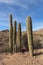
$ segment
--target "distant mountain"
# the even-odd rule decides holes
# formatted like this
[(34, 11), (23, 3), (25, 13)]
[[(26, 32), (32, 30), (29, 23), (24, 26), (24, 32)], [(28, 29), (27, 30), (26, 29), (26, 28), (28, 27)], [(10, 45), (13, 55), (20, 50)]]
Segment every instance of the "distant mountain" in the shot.
[(0, 31), (1, 32), (9, 32), (9, 30), (7, 29), (5, 30)]
[(39, 29), (41, 30), (34, 31), (34, 33), (43, 35), (43, 29)]

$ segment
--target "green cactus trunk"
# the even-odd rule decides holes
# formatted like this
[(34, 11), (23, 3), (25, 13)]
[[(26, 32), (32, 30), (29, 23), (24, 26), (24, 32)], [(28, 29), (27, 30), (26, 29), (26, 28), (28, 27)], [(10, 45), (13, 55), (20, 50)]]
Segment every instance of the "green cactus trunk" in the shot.
[(27, 33), (28, 43), (28, 48), (31, 56), (33, 56), (33, 43), (32, 32), (32, 23), (31, 18), (32, 17), (28, 16), (26, 22)]
[(17, 37), (18, 41), (17, 46), (17, 51), (20, 52), (21, 50), (21, 25), (22, 24), (18, 23), (18, 39)]
[(10, 15), (10, 26), (9, 37), (9, 47), (11, 52), (13, 52), (13, 28), (12, 19), (12, 15)]
[(13, 52), (16, 52), (16, 21), (14, 21), (13, 33)]

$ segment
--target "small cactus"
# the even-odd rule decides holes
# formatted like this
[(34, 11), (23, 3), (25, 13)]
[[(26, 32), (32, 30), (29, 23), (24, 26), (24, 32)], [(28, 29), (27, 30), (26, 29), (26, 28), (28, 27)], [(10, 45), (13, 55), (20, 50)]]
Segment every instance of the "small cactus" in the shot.
[(28, 16), (26, 22), (27, 33), (28, 43), (28, 48), (31, 56), (33, 56), (33, 43), (32, 32), (32, 21), (30, 16)]
[(18, 39), (17, 37), (18, 41), (17, 46), (17, 51), (19, 52), (21, 49), (21, 25), (22, 24), (18, 23)]
[(12, 15), (10, 15), (10, 26), (9, 37), (9, 47), (11, 52), (13, 52), (13, 28), (12, 19)]
[(13, 33), (13, 51), (16, 52), (16, 21), (14, 21)]

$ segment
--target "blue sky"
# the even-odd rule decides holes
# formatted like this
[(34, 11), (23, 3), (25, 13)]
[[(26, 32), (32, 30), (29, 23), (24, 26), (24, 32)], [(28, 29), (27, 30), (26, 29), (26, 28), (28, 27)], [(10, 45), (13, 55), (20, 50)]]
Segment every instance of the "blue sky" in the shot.
[(13, 16), (13, 21), (16, 20), (18, 24), (18, 22), (20, 22), (22, 27), (22, 30), (26, 30), (26, 18), (27, 16), (31, 16), (32, 20), (32, 24), (33, 30), (38, 30), (43, 28), (43, 0), (0, 0), (0, 30), (9, 29), (9, 15), (12, 14)]

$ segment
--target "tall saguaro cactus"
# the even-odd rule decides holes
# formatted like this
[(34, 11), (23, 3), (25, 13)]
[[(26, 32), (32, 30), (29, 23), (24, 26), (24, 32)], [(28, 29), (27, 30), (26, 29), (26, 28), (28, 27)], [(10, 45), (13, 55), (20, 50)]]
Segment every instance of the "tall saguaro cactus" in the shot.
[(13, 52), (13, 28), (12, 19), (12, 15), (10, 15), (10, 26), (9, 37), (9, 43), (10, 51)]
[(13, 51), (16, 52), (16, 21), (14, 21), (13, 33)]
[(18, 23), (18, 40), (17, 47), (17, 51), (20, 51), (21, 49), (21, 25), (22, 24)]
[(30, 16), (28, 16), (26, 20), (26, 24), (27, 32), (28, 44), (28, 48), (31, 56), (33, 56), (33, 43), (32, 32), (32, 21)]

